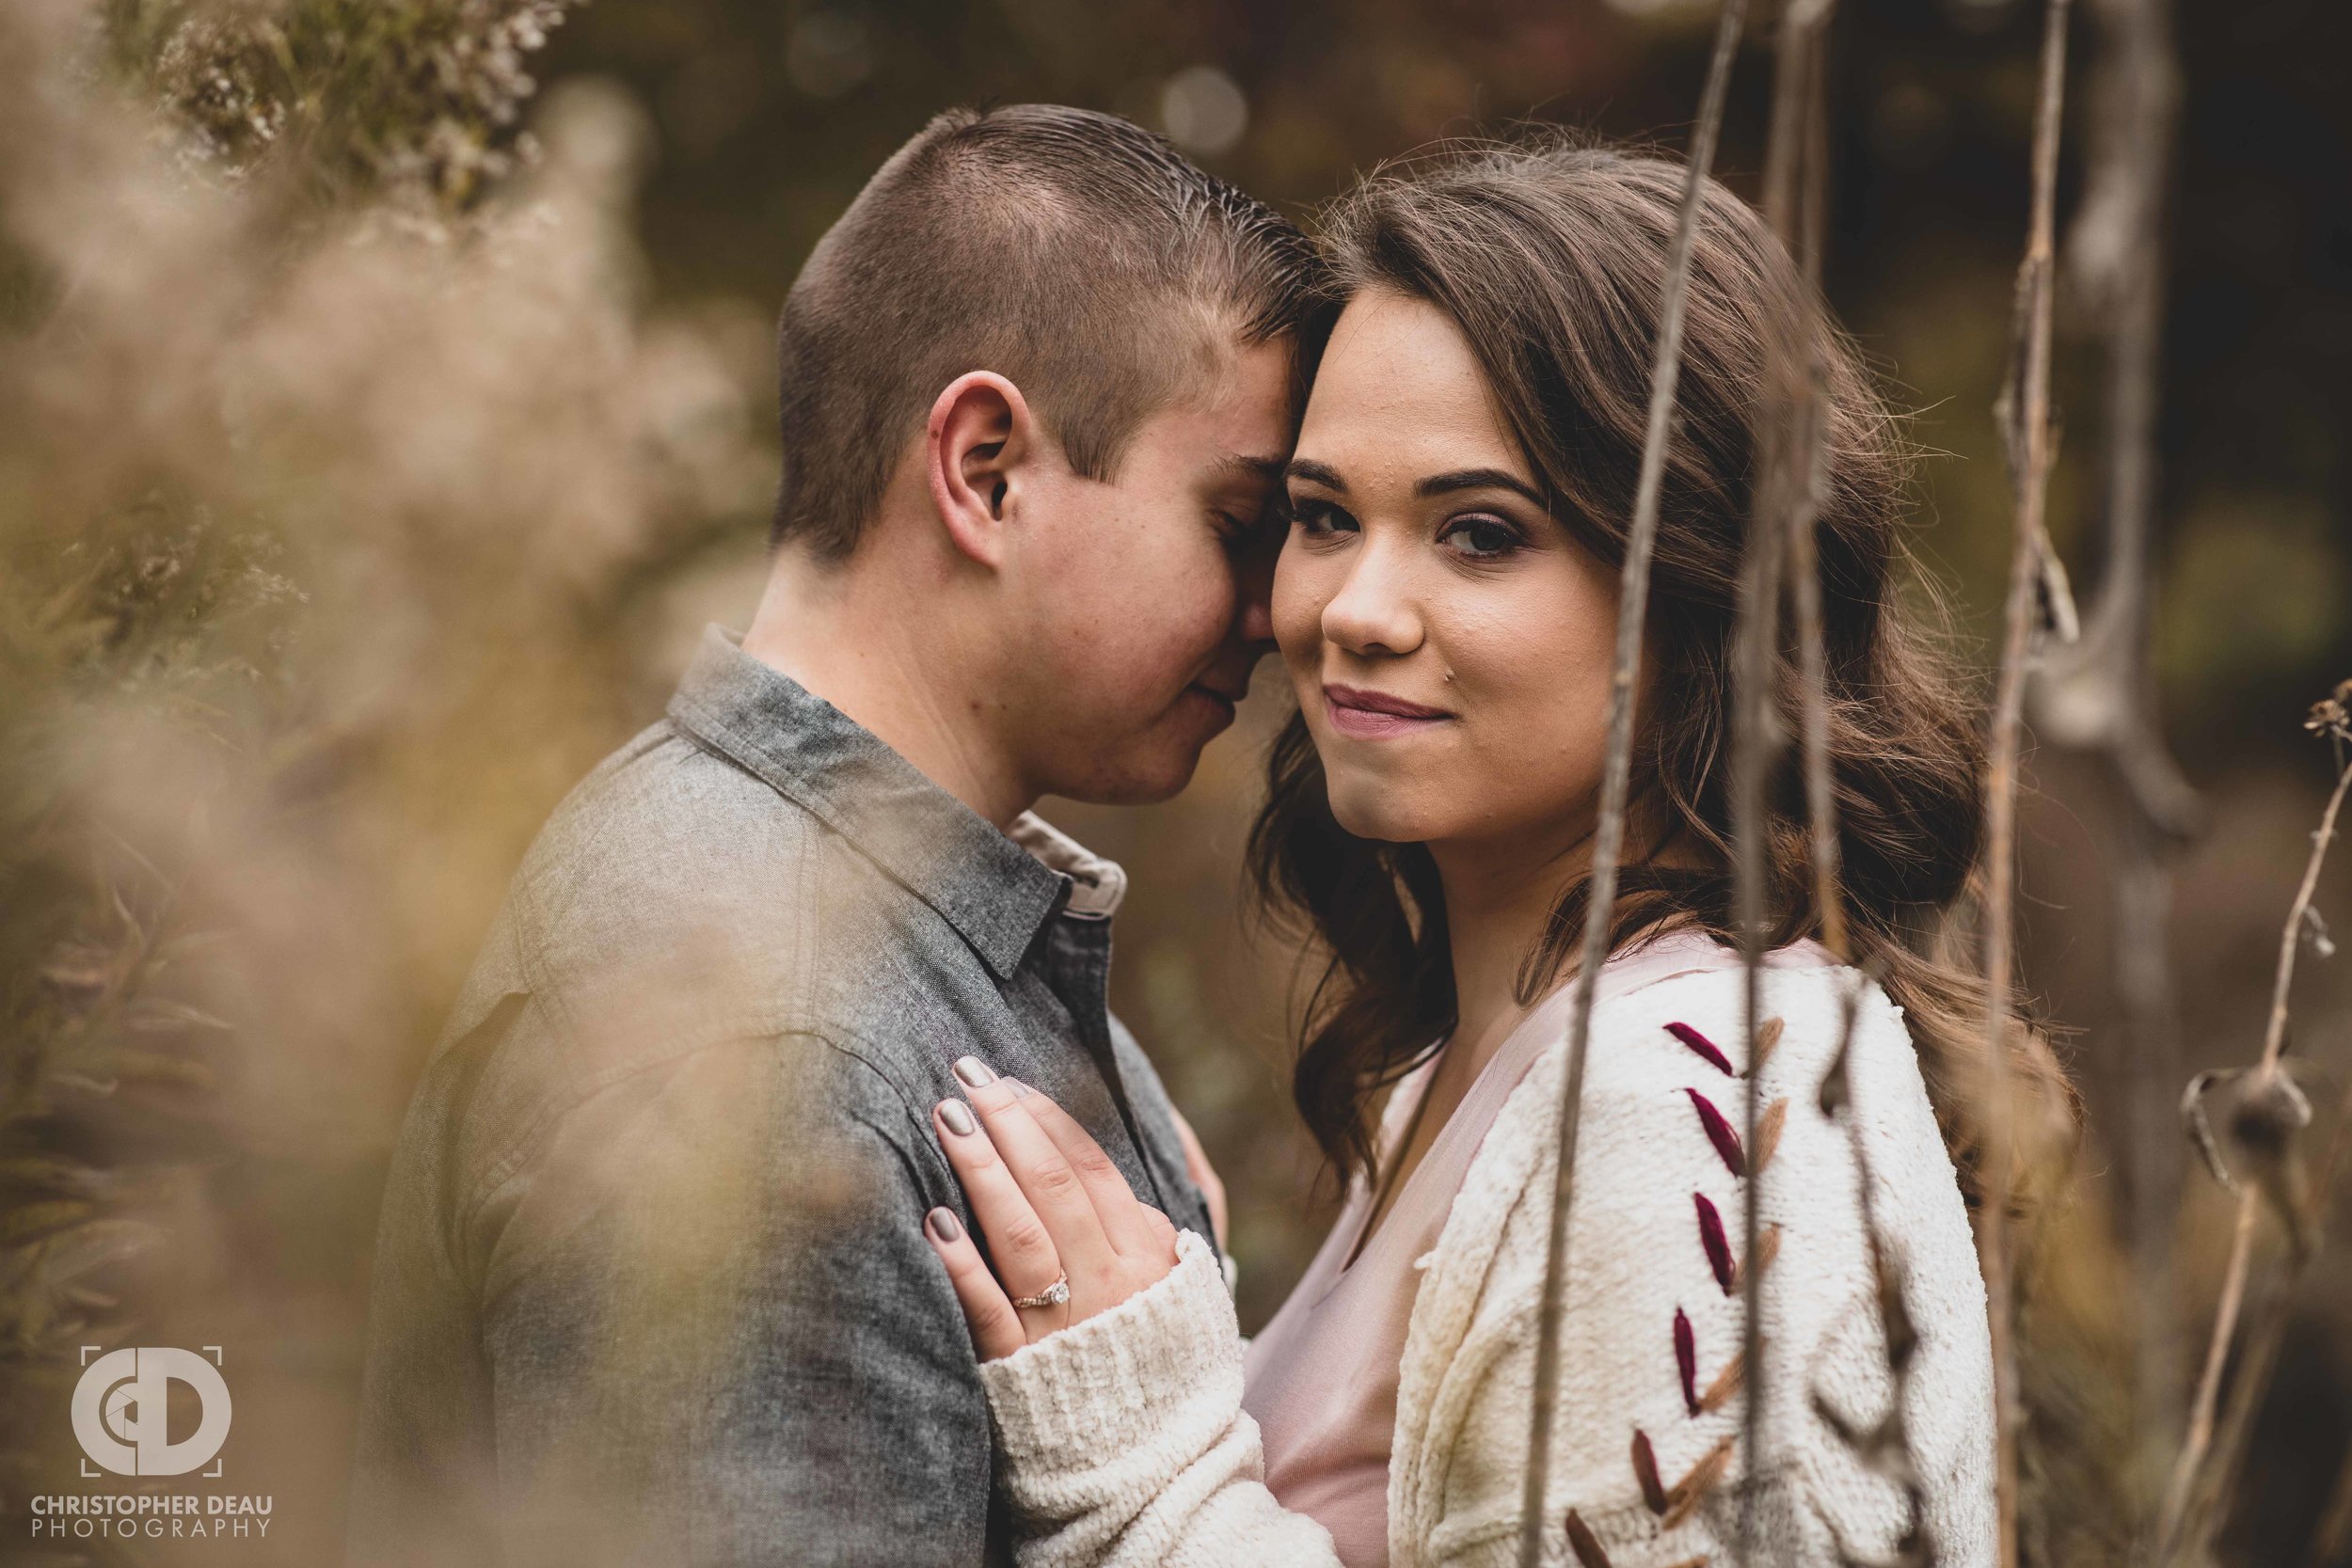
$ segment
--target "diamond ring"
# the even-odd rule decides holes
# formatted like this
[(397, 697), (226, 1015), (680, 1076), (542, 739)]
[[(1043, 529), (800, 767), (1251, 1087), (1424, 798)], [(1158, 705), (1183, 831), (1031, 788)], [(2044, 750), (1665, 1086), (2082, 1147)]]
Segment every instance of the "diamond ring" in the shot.
[(1067, 1275), (1064, 1271), (1041, 1291), (1034, 1295), (1015, 1298), (1011, 1303), (1016, 1308), (1028, 1309), (1065, 1306), (1071, 1297)]

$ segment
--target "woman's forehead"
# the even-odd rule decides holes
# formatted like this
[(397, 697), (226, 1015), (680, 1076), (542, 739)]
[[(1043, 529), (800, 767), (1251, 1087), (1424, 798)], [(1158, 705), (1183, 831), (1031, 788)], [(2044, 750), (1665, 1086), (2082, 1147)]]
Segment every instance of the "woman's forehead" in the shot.
[(1429, 303), (1388, 291), (1371, 291), (1352, 301), (1336, 325), (1311, 394), (1297, 446), (1298, 456), (1341, 470), (1370, 467), (1406, 479), (1469, 467), (1492, 467), (1525, 477), (1526, 465), (1474, 352), (1449, 315)]

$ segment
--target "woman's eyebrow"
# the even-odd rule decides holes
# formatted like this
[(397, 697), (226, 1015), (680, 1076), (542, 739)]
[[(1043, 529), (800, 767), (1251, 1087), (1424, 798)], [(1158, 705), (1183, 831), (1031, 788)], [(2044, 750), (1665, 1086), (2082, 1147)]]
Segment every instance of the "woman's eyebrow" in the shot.
[(1336, 492), (1344, 493), (1348, 488), (1338, 471), (1325, 464), (1307, 459), (1293, 458), (1287, 466), (1286, 471), (1289, 477), (1308, 482)]
[(1426, 477), (1416, 483), (1415, 493), (1420, 497), (1429, 497), (1463, 490), (1484, 488), (1501, 488), (1516, 493), (1537, 506), (1548, 505), (1541, 495), (1530, 485), (1505, 471), (1493, 468), (1481, 468), (1447, 472)]

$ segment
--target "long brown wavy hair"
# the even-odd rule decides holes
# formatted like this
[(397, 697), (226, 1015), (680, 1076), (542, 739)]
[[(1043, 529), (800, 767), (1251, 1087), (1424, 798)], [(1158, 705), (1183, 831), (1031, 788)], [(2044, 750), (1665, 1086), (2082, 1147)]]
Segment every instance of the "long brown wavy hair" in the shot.
[[(1630, 835), (1610, 939), (1614, 953), (1667, 921), (1735, 941), (1729, 768), (1735, 602), (1776, 341), (1826, 343), (1827, 483), (1816, 532), (1822, 581), (1830, 750), (1850, 944), (1904, 1011), (1948, 1145), (1974, 1198), (1986, 1020), (1982, 977), (1942, 955), (1947, 917), (1970, 884), (1981, 847), (1982, 706), (1931, 633), (1940, 609), (1901, 539), (1910, 461), (1895, 418), (1859, 356), (1757, 214), (1710, 180), (1693, 253), (1682, 367), (1653, 569), (1632, 792), (1643, 831)], [(1622, 564), (1644, 443), (1654, 336), (1685, 169), (1661, 155), (1554, 142), (1456, 150), (1407, 173), (1375, 176), (1333, 207), (1322, 227), (1337, 307), (1363, 289), (1390, 290), (1443, 309), (1467, 338), (1561, 525), (1602, 561)], [(1293, 1081), (1297, 1108), (1343, 1180), (1371, 1172), (1376, 1104), (1386, 1089), (1438, 1047), (1457, 1019), (1445, 907), (1435, 863), (1425, 847), (1355, 838), (1333, 818), (1319, 757), (1296, 714), (1275, 741), (1248, 859), (1263, 907), (1300, 920), (1327, 963), (1308, 1003)], [(1771, 945), (1818, 935), (1801, 768), (1791, 747), (1768, 787), (1766, 857)], [(2019, 1016), (2010, 1035), (2012, 1104), (2022, 1130), (2069, 1123), (2072, 1095), (2041, 1034)], [(1573, 963), (1589, 894), (1581, 878), (1563, 890), (1518, 979), (1523, 1006), (1551, 989)], [(1798, 650), (1785, 641), (1773, 675), (1784, 714), (1799, 711)]]

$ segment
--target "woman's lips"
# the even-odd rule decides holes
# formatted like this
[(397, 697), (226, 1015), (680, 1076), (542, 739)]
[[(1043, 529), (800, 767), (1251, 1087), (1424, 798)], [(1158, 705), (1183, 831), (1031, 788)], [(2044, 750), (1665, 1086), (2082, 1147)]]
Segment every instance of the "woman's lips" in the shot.
[(1387, 694), (1327, 683), (1323, 689), (1327, 717), (1334, 730), (1349, 737), (1369, 739), (1391, 738), (1422, 732), (1455, 716), (1447, 712)]

